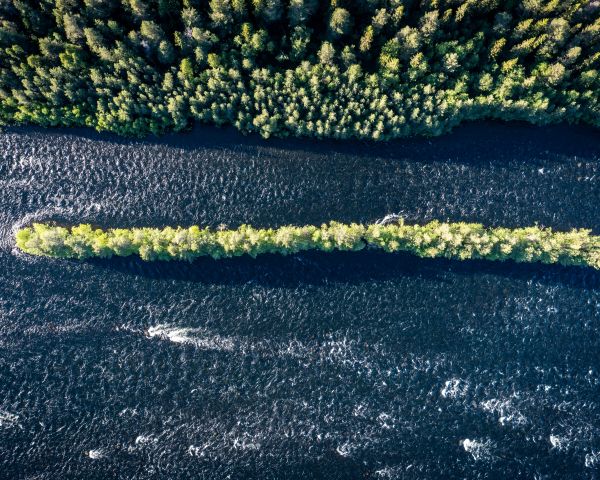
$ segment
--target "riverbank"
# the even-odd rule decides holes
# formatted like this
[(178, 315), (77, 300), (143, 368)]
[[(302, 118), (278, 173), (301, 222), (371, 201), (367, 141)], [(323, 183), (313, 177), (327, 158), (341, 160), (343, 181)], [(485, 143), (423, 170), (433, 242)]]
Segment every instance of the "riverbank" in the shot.
[(353, 252), (309, 252), (286, 256), (268, 255), (217, 260), (205, 257), (193, 262), (146, 262), (135, 256), (79, 261), (56, 261), (15, 252), (14, 232), (35, 222), (127, 227), (180, 225), (277, 227), (285, 225), (320, 225), (330, 219), (369, 225), (393, 211), (411, 224), (440, 219), (510, 227), (539, 224), (564, 232), (583, 225), (600, 235), (600, 133), (588, 127), (562, 126), (536, 128), (526, 124), (487, 122), (461, 126), (452, 135), (380, 143), (263, 139), (256, 135), (243, 136), (232, 128), (196, 127), (192, 133), (132, 139), (86, 129), (11, 128), (0, 134), (0, 346), (0, 414), (4, 419), (0, 452), (6, 477), (50, 480), (66, 477), (104, 480), (115, 475), (142, 480), (181, 478), (278, 478), (312, 480), (459, 478), (588, 477), (596, 471), (594, 452), (600, 451), (599, 357), (600, 269), (524, 263), (430, 259), (376, 249)]
[(600, 269), (600, 236), (592, 235), (590, 230), (581, 229), (568, 232), (556, 232), (549, 228), (533, 227), (511, 229), (505, 228), (486, 228), (480, 224), (459, 222), (447, 223), (433, 221), (423, 225), (406, 225), (402, 219), (396, 223), (363, 225), (332, 222), (319, 226), (287, 226), (263, 229), (243, 225), (236, 229), (221, 228), (214, 230), (199, 227), (107, 229), (95, 228), (88, 224), (66, 227), (37, 223), (16, 232), (16, 246), (23, 251), (33, 255), (67, 259), (109, 258), (115, 256), (139, 255), (145, 261), (164, 260), (192, 260), (206, 255), (216, 259), (248, 255), (252, 257), (266, 253), (286, 255), (308, 250), (333, 251), (356, 251), (368, 248), (378, 248), (388, 252), (408, 252), (423, 258), (480, 259), (500, 261), (555, 263), (567, 266), (585, 266)]

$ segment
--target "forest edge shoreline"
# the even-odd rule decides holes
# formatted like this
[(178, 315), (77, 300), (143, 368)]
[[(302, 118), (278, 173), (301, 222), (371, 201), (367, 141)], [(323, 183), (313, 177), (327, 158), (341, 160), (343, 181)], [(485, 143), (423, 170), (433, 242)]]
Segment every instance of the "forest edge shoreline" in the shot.
[(221, 0), (161, 0), (156, 2), (119, 0), (81, 4), (54, 0), (28, 8), (25, 2), (9, 2), (0, 8), (3, 18), (0, 34), (2, 73), (0, 77), (0, 125), (81, 126), (133, 136), (185, 130), (194, 122), (233, 126), (244, 133), (256, 132), (263, 136), (386, 140), (416, 135), (438, 136), (464, 121), (484, 119), (521, 120), (543, 125), (564, 122), (600, 126), (599, 108), (600, 70), (600, 5), (596, 2), (557, 1), (551, 2), (414, 2), (407, 0), (339, 2), (256, 0), (252, 2)]

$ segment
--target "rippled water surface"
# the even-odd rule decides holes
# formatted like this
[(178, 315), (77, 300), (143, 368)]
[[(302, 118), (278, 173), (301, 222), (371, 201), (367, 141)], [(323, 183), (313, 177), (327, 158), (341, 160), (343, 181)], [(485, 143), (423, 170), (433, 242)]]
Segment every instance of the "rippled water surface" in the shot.
[(600, 132), (585, 128), (485, 124), (463, 127), (451, 135), (433, 140), (410, 140), (383, 145), (282, 140), (266, 142), (230, 131), (205, 128), (156, 140), (135, 141), (78, 130), (13, 129), (0, 133), (0, 479), (268, 479), (597, 478), (600, 468), (600, 274), (588, 269), (418, 259), (374, 252), (305, 254), (287, 257), (145, 264), (132, 258), (81, 263), (27, 257), (13, 250), (13, 230), (34, 220), (85, 221), (104, 226), (189, 224), (278, 226), (335, 220), (371, 222), (393, 212), (420, 223), (434, 218), (512, 226), (538, 223), (558, 228), (587, 227), (600, 234)]

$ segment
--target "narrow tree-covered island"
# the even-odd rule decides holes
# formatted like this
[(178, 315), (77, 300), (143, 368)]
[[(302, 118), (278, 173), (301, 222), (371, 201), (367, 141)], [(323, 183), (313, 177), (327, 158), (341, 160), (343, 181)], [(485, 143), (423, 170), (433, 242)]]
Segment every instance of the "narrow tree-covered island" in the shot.
[(194, 121), (234, 126), (244, 132), (259, 132), (263, 137), (289, 135), (315, 137), (386, 139), (418, 134), (437, 135), (465, 120), (484, 119), (524, 120), (540, 124), (563, 121), (600, 125), (600, 5), (599, 1), (555, 0), (500, 1), (496, 0), (95, 0), (16, 0), (0, 3), (0, 121), (4, 124), (27, 123), (42, 125), (87, 126), (128, 135), (141, 135), (188, 128)]
[(204, 255), (216, 259), (247, 255), (254, 257), (260, 254), (273, 253), (286, 255), (308, 250), (333, 251), (356, 251), (368, 248), (377, 248), (389, 252), (409, 252), (420, 257), (460, 259), (513, 260), (517, 262), (536, 262), (586, 266), (600, 269), (600, 236), (592, 235), (590, 230), (581, 229), (568, 232), (556, 232), (549, 228), (532, 227), (511, 229), (507, 228), (485, 228), (482, 224), (464, 223), (443, 223), (435, 221), (422, 225), (408, 225), (401, 221), (394, 224), (347, 224), (332, 222), (319, 226), (287, 226), (263, 229), (243, 225), (236, 229), (212, 229), (199, 227), (107, 229), (95, 228), (88, 224), (66, 227), (37, 223), (16, 232), (17, 246), (26, 253), (57, 258), (87, 258), (138, 255), (145, 260), (193, 260)]
[(184, 480), (309, 480), (600, 479), (600, 0), (0, 0), (0, 480)]

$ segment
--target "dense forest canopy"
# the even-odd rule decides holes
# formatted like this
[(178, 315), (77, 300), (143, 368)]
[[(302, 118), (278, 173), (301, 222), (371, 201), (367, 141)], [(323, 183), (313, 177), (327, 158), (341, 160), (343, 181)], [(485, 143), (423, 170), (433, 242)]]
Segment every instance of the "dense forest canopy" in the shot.
[(600, 125), (600, 0), (109, 0), (0, 0), (0, 121), (5, 124), (86, 125), (123, 134), (143, 134), (185, 129), (195, 120), (217, 124), (231, 124), (245, 132), (256, 131), (263, 135), (296, 135), (320, 137), (385, 139), (414, 134), (436, 135), (466, 119), (491, 118), (528, 120), (535, 123), (566, 121)]

